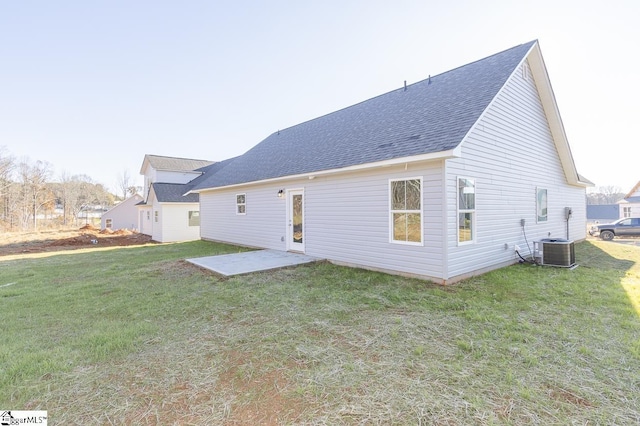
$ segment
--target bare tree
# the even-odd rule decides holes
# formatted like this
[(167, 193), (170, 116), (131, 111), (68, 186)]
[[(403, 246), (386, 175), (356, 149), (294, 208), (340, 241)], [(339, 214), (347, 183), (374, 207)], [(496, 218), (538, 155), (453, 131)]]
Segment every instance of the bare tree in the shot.
[(125, 200), (130, 191), (131, 186), (131, 178), (130, 173), (128, 169), (124, 169), (122, 173), (118, 176), (117, 181), (117, 190), (120, 191), (117, 195), (122, 194), (122, 199)]
[(625, 193), (623, 193), (621, 188), (616, 186), (602, 186), (597, 188), (595, 192), (587, 194), (587, 203), (591, 205), (614, 204), (623, 199), (624, 199)]
[(25, 157), (18, 165), (18, 183), (20, 187), (21, 203), (21, 221), (23, 229), (28, 229), (30, 223), (34, 224), (32, 229), (37, 230), (37, 221), (38, 213), (43, 206), (51, 201), (54, 197), (47, 185), (51, 172), (51, 166), (48, 162), (43, 162), (39, 160), (34, 163)]
[(12, 178), (12, 174), (15, 166), (15, 162), (13, 157), (9, 155), (4, 147), (0, 147), (0, 224), (4, 224), (4, 226), (12, 227), (11, 215), (12, 211), (11, 206), (12, 202), (11, 195), (11, 187), (13, 183)]
[(76, 175), (70, 176), (64, 172), (60, 178), (60, 182), (55, 185), (56, 198), (63, 208), (63, 224), (68, 225), (69, 219), (73, 219), (77, 226), (79, 218), (81, 212), (90, 210), (99, 205), (103, 207), (114, 205), (114, 197), (105, 189), (103, 185), (93, 182), (92, 178), (86, 175)]

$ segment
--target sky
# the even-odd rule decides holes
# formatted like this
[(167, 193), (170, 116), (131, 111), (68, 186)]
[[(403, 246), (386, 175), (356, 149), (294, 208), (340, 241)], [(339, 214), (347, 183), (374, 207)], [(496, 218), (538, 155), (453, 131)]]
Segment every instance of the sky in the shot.
[(63, 174), (85, 174), (115, 191), (119, 177), (126, 171), (141, 185), (140, 169), (145, 153), (217, 161), (242, 154), (274, 132), (351, 105), (423, 79), (535, 39), (539, 42), (578, 172), (595, 183), (596, 187), (615, 186), (627, 193), (640, 179), (640, 143), (636, 123), (640, 118), (640, 70), (637, 53), (640, 40), (640, 1), (632, 0), (591, 1), (587, 0), (492, 1), (378, 0), (269, 1), (165, 0), (55, 1), (9, 0), (0, 2), (0, 148), (15, 157), (50, 162), (54, 180)]

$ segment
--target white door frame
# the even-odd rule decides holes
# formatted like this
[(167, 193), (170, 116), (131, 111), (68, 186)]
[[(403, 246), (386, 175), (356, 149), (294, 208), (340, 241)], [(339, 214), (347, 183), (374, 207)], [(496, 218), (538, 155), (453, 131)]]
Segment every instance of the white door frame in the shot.
[[(305, 249), (306, 231), (305, 233), (304, 194), (304, 189), (292, 189), (287, 191), (287, 205), (286, 209), (287, 215), (286, 219), (287, 223), (287, 242), (286, 247), (287, 251), (295, 251), (304, 253)], [(293, 197), (296, 195), (302, 195), (302, 217), (301, 230), (302, 234), (300, 237), (300, 243), (294, 240), (293, 210)]]

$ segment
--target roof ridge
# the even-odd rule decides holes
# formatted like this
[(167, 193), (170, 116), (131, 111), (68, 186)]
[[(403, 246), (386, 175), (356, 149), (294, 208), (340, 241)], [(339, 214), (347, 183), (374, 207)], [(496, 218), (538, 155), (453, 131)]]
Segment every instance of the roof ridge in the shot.
[(498, 52), (476, 60), (439, 73), (434, 75), (428, 75), (428, 77), (406, 85), (406, 90), (405, 86), (387, 91), (347, 106), (321, 115), (295, 124), (278, 130), (270, 134), (268, 137), (279, 133), (323, 118), (362, 104), (398, 91), (403, 91), (407, 90), (411, 87), (428, 81), (434, 78), (443, 76), (447, 74), (486, 60), (496, 56), (500, 55), (528, 44), (532, 44), (539, 42), (535, 38), (534, 40), (516, 45)]

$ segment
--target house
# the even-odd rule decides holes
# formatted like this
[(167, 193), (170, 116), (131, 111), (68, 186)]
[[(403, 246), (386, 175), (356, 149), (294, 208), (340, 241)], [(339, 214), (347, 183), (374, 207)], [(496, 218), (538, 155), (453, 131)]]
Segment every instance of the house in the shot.
[(134, 195), (121, 202), (102, 214), (101, 219), (101, 229), (127, 229), (131, 230), (138, 229), (138, 215), (137, 204), (141, 202), (144, 199), (138, 194), (134, 194)]
[(597, 223), (607, 223), (612, 222), (620, 218), (620, 208), (619, 204), (608, 204), (604, 205), (587, 205), (587, 221), (592, 224)]
[(340, 264), (429, 279), (444, 284), (517, 262), (516, 248), (525, 256), (532, 253), (532, 241), (550, 237), (583, 240), (586, 236), (586, 188), (593, 184), (578, 174), (565, 133), (538, 42), (532, 41), (331, 113), (274, 133), (248, 151), (202, 179), (190, 192), (200, 194), (201, 234), (203, 239), (278, 250), (300, 252)]
[(200, 239), (200, 210), (198, 194), (185, 195), (204, 173), (215, 163), (211, 161), (152, 155), (145, 155), (140, 173), (144, 176), (144, 198), (138, 205), (138, 216), (139, 232), (151, 236), (153, 240), (160, 242), (166, 242), (187, 241)]
[(627, 193), (624, 199), (618, 202), (619, 208), (619, 218), (640, 217), (640, 180), (632, 189), (629, 193)]

